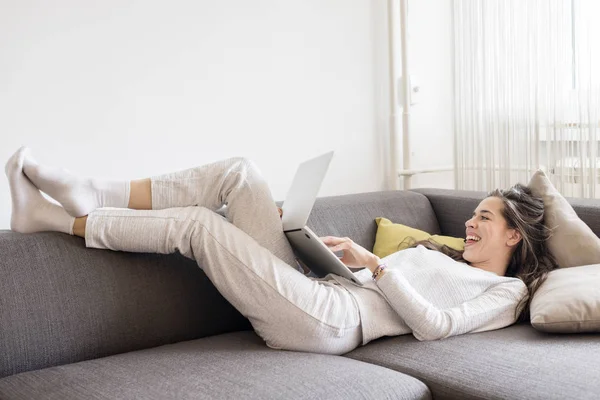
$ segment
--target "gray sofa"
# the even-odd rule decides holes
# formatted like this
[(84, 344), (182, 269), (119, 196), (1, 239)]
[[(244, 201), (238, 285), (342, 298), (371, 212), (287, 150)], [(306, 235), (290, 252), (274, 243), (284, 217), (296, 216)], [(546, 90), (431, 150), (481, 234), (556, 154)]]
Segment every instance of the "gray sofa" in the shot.
[[(0, 399), (189, 399), (244, 398), (321, 399), (595, 399), (600, 398), (600, 334), (561, 335), (538, 332), (526, 322), (495, 331), (463, 335), (437, 341), (420, 342), (411, 335), (381, 338), (342, 356), (335, 356), (271, 350), (253, 331), (249, 323), (217, 292), (197, 264), (179, 255), (134, 254), (85, 248), (83, 239), (55, 233), (23, 234), (0, 230)], [(444, 190), (419, 190), (369, 193), (319, 198), (308, 223), (318, 234), (348, 236), (367, 248), (372, 248), (376, 229), (374, 218), (380, 216), (430, 232), (464, 237), (464, 223), (485, 193)], [(569, 199), (580, 216), (597, 234), (600, 230), (600, 202)]]

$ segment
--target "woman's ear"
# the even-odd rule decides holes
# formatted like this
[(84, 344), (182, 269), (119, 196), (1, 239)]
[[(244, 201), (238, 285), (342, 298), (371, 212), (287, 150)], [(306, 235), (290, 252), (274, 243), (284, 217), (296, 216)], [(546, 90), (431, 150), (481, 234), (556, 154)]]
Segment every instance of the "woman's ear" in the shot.
[(507, 246), (512, 247), (516, 245), (522, 240), (522, 236), (520, 232), (515, 229), (511, 229), (508, 231), (508, 235)]

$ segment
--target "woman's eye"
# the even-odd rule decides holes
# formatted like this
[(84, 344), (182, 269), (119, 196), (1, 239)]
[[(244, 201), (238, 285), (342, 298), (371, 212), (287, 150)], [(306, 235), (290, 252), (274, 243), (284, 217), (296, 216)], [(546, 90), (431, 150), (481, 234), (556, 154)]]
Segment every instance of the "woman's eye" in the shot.
[(481, 219), (485, 220), (489, 220), (490, 219), (484, 216), (481, 216)]

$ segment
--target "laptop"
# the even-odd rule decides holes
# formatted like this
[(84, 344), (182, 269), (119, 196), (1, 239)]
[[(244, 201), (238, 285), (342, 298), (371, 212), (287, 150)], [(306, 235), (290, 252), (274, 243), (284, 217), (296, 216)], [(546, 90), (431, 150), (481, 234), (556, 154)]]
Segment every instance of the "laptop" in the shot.
[(290, 188), (282, 206), (283, 213), (282, 218), (283, 229), (287, 238), (300, 260), (319, 277), (323, 277), (330, 273), (344, 277), (362, 287), (362, 284), (347, 266), (343, 264), (336, 254), (330, 250), (306, 224), (329, 165), (333, 156), (332, 151), (301, 163), (298, 168)]

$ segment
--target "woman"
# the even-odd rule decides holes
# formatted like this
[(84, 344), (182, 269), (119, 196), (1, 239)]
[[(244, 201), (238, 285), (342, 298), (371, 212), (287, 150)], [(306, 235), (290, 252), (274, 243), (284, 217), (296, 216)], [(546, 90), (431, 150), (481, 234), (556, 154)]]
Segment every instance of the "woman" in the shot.
[[(543, 223), (543, 203), (520, 184), (506, 191), (496, 191), (482, 201), (466, 224), (466, 241), (464, 253), (454, 253), (430, 243), (423, 243), (381, 259), (347, 238), (327, 237), (322, 241), (334, 251), (343, 251), (342, 261), (349, 267), (365, 268), (355, 274), (365, 285), (359, 286), (342, 277), (330, 275), (324, 278), (310, 278), (301, 273), (289, 244), (282, 231), (281, 221), (268, 186), (253, 163), (243, 158), (234, 158), (170, 174), (133, 181), (101, 181), (76, 177), (66, 171), (38, 164), (23, 146), (8, 161), (5, 168), (10, 184), (13, 205), (10, 228), (18, 232), (57, 231), (84, 237), (87, 247), (133, 252), (180, 253), (196, 261), (222, 295), (247, 318), (270, 348), (334, 354), (342, 354), (379, 337), (412, 333), (418, 340), (434, 340), (470, 332), (478, 332), (502, 328), (515, 322), (519, 314), (528, 307), (528, 285), (534, 290), (554, 264), (547, 254), (544, 243), (549, 233)], [(213, 212), (224, 206), (228, 220)], [(46, 200), (40, 191), (54, 198), (62, 207)], [(123, 209), (97, 209), (101, 207), (115, 207)]]

